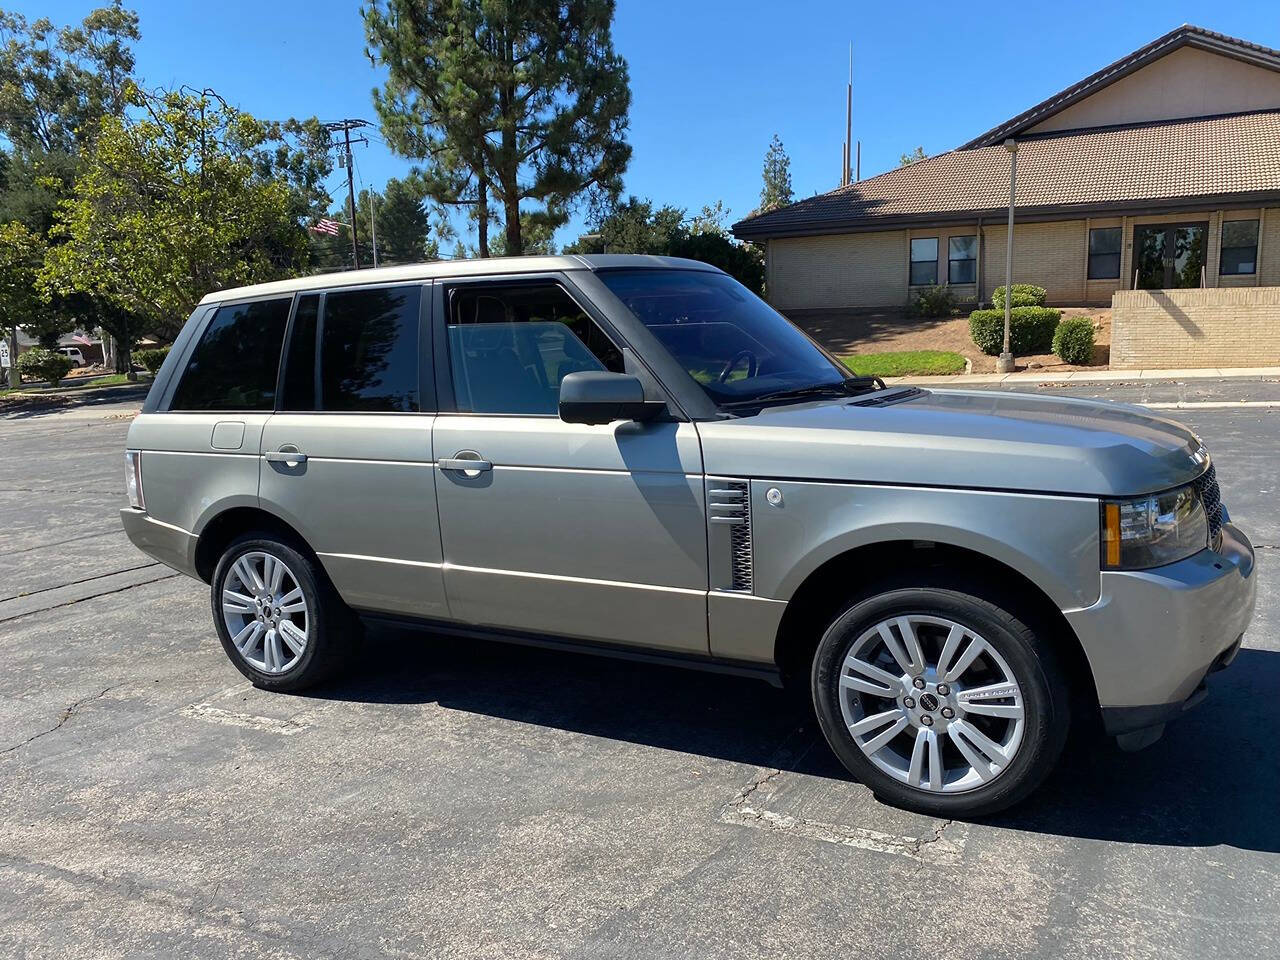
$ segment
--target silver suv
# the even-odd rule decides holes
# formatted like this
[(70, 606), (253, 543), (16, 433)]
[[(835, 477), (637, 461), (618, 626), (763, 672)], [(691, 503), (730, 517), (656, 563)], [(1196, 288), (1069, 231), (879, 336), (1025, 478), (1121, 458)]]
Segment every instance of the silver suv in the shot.
[(214, 624), (231, 662), (260, 688), (297, 691), (333, 674), (357, 640), (364, 617), (394, 618), (448, 633), (534, 641), (758, 677), (806, 689), (830, 746), (852, 773), (887, 801), (940, 816), (987, 814), (1021, 799), (1043, 779), (1059, 755), (1072, 719), (1096, 718), (1129, 749), (1147, 744), (1203, 693), (1205, 676), (1233, 659), (1255, 605), (1254, 549), (1225, 513), (1210, 457), (1191, 430), (1133, 407), (1041, 396), (893, 387), (855, 376), (728, 275), (700, 263), (651, 257), (601, 256), (453, 262), (313, 277), (209, 294), (185, 325), (128, 436), (126, 532), (142, 551), (211, 585)]

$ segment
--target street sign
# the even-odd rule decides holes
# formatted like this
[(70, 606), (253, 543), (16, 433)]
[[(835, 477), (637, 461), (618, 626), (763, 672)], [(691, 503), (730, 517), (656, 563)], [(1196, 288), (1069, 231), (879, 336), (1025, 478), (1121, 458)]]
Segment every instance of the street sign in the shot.
[(10, 350), (8, 342), (4, 340), (0, 340), (0, 367), (5, 368), (9, 367), (10, 363)]

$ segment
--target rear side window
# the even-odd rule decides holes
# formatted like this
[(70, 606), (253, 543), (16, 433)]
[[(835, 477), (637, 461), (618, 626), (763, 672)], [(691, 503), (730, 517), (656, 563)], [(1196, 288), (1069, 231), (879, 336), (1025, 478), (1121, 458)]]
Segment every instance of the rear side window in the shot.
[(281, 409), (335, 412), (419, 412), (419, 327), (420, 285), (332, 292), (301, 297), (291, 336)]
[(274, 409), (277, 375), (283, 339), (292, 297), (225, 306), (218, 309), (192, 354), (174, 395), (170, 409), (188, 411), (221, 410), (268, 411)]

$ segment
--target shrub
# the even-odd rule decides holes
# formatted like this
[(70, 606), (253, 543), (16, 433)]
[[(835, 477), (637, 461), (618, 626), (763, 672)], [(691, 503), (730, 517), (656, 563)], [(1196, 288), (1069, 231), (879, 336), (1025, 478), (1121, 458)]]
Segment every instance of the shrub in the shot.
[(170, 347), (165, 347), (139, 350), (132, 353), (132, 359), (139, 363), (153, 376), (157, 373), (168, 354)]
[(932, 286), (919, 291), (911, 302), (911, 310), (916, 316), (929, 318), (951, 316), (956, 308), (956, 299), (949, 288), (942, 286)]
[[(1032, 354), (1048, 352), (1052, 345), (1054, 332), (1061, 318), (1061, 310), (1034, 306), (1012, 307), (1010, 321), (1010, 349), (1015, 354)], [(1000, 354), (1003, 345), (1004, 309), (975, 310), (970, 316), (970, 331), (973, 341), (985, 354), (994, 356)]]
[(1052, 344), (1053, 351), (1064, 363), (1076, 365), (1088, 365), (1092, 359), (1095, 336), (1092, 318), (1085, 317), (1071, 317), (1060, 322), (1053, 335)]
[(17, 357), (17, 366), (20, 374), (39, 380), (48, 381), (52, 386), (56, 386), (74, 366), (73, 362), (63, 354), (41, 347), (34, 347)]
[[(1046, 298), (1046, 292), (1045, 288), (1028, 284), (1016, 284), (1012, 285), (1013, 295), (1011, 306), (1015, 308), (1029, 306), (1044, 306)], [(1001, 286), (996, 288), (993, 294), (992, 303), (993, 308), (1003, 310), (1005, 303), (1005, 287)]]

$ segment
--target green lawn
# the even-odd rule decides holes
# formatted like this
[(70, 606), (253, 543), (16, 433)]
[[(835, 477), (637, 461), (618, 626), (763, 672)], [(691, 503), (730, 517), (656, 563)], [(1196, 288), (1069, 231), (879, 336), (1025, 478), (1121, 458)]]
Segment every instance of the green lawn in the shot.
[(877, 376), (886, 377), (957, 374), (964, 372), (965, 358), (956, 352), (930, 350), (853, 355), (842, 358), (843, 362), (855, 374), (863, 376)]

